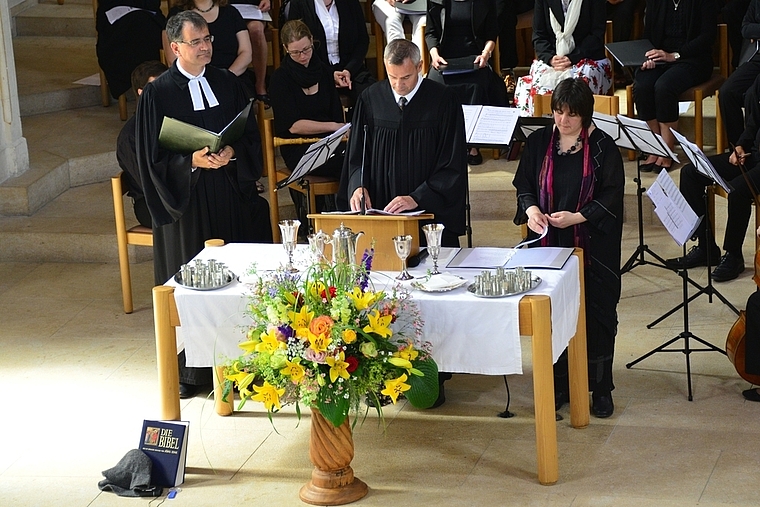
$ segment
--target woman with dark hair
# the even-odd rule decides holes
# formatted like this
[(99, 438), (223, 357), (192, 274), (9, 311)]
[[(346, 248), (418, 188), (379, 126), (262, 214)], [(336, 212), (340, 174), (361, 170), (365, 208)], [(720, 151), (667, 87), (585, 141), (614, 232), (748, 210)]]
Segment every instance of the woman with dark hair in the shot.
[[(589, 374), (589, 389), (593, 394), (592, 413), (598, 417), (609, 417), (614, 410), (611, 394), (613, 388), (612, 365), (617, 324), (616, 309), (621, 292), (620, 269), (624, 180), (622, 157), (613, 140), (591, 124), (594, 100), (592, 92), (583, 80), (570, 78), (560, 82), (554, 90), (551, 103), (555, 125), (535, 132), (528, 139), (513, 182), (517, 190), (518, 209), (514, 222), (519, 225), (527, 223), (530, 237), (535, 238), (548, 227), (548, 234), (535, 246), (580, 247), (584, 250), (586, 322)], [(555, 365), (555, 402), (557, 409), (570, 400), (566, 350)]]
[[(250, 40), (245, 22), (237, 9), (229, 5), (227, 0), (175, 0), (173, 7), (169, 11), (169, 18), (181, 11), (190, 10), (196, 11), (206, 20), (210, 34), (213, 38), (212, 45), (213, 49), (211, 63), (216, 67), (226, 69), (238, 76), (242, 76), (247, 70), (252, 58), (252, 52)], [(167, 63), (170, 67), (176, 58), (169, 46), (169, 42), (164, 31), (164, 44)], [(246, 85), (249, 89), (249, 94), (253, 95), (252, 85), (249, 80)]]
[(343, 95), (348, 95), (353, 103), (362, 91), (375, 82), (365, 65), (365, 58), (369, 45), (369, 36), (367, 32), (363, 9), (358, 0), (290, 0), (287, 15), (288, 20), (302, 20), (308, 27), (316, 42), (314, 50), (318, 58), (333, 69), (337, 89)]
[(518, 79), (515, 94), (515, 103), (524, 115), (531, 116), (533, 112), (533, 96), (537, 94), (549, 94), (560, 81), (569, 77), (579, 77), (586, 81), (593, 93), (606, 94), (611, 86), (611, 65), (604, 52), (604, 36), (606, 24), (605, 0), (536, 0), (533, 15), (533, 44), (537, 59), (532, 63), (529, 75)]
[[(307, 25), (299, 19), (286, 22), (279, 33), (285, 55), (279, 68), (273, 73), (270, 83), (270, 91), (274, 120), (274, 134), (278, 137), (288, 138), (305, 137), (322, 137), (336, 131), (344, 125), (343, 111), (333, 72), (331, 68), (314, 55), (315, 41)], [(339, 178), (342, 170), (344, 145), (338, 149), (338, 153), (310, 174)], [(284, 145), (280, 147), (281, 154), (288, 168), (294, 170), (309, 145)], [(306, 220), (305, 200), (300, 193), (291, 190), (291, 195), (299, 206), (299, 217), (304, 225)], [(324, 210), (324, 205), (320, 206), (322, 198), (318, 200), (318, 206)]]
[[(670, 148), (674, 150), (675, 140), (670, 128), (677, 129), (679, 115), (678, 98), (684, 91), (710, 78), (713, 66), (712, 50), (717, 30), (717, 9), (715, 0), (647, 0), (645, 14), (643, 38), (651, 41), (655, 48), (646, 53), (647, 60), (636, 72), (633, 85), (633, 94), (638, 118), (646, 121), (653, 132), (659, 133)], [(661, 168), (669, 169), (673, 163), (671, 159), (650, 155), (641, 166), (641, 170), (659, 172)]]
[[(507, 95), (505, 85), (491, 67), (491, 60), (499, 30), (496, 0), (429, 0), (428, 7), (425, 40), (430, 53), (431, 65), (427, 77), (432, 80), (455, 87), (455, 91), (462, 104), (481, 104), (499, 106), (507, 106)], [(475, 165), (482, 163), (482, 157), (477, 149), (471, 147), (468, 158), (468, 164)], [(456, 62), (470, 67), (462, 72), (446, 72)]]

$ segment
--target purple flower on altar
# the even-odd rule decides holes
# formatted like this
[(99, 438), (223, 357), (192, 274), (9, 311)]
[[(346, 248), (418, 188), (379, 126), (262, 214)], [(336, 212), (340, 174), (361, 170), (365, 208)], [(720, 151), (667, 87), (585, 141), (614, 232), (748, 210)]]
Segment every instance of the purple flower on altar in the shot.
[(293, 328), (288, 325), (280, 325), (282, 326), (278, 326), (278, 330), (281, 335), (285, 338), (285, 342), (289, 338), (293, 337), (295, 334)]
[(365, 269), (359, 279), (359, 284), (360, 288), (364, 291), (368, 287), (369, 274), (371, 270), (372, 262), (374, 255), (374, 247), (369, 250), (365, 249), (361, 261), (361, 266)]

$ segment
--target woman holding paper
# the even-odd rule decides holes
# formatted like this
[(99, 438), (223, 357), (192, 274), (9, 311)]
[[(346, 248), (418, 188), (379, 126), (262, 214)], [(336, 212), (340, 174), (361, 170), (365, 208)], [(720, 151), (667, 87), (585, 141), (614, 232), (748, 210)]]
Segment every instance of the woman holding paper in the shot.
[[(717, 10), (715, 0), (647, 0), (644, 27), (644, 39), (651, 41), (655, 48), (646, 53), (647, 60), (635, 74), (633, 92), (638, 118), (647, 122), (653, 132), (659, 133), (670, 148), (674, 149), (675, 139), (670, 130), (677, 129), (679, 113), (678, 98), (684, 91), (709, 79), (713, 69), (712, 50), (717, 30)], [(669, 169), (673, 163), (671, 159), (650, 155), (641, 166), (641, 170), (659, 172), (661, 168)]]
[[(609, 417), (614, 411), (611, 392), (614, 388), (612, 377), (612, 364), (617, 323), (616, 307), (620, 297), (620, 267), (624, 179), (622, 158), (612, 139), (591, 123), (594, 100), (592, 92), (583, 80), (570, 78), (559, 83), (552, 95), (552, 107), (555, 125), (538, 131), (529, 136), (513, 182), (517, 190), (517, 212), (514, 221), (518, 225), (527, 223), (530, 239), (538, 236), (548, 227), (548, 234), (534, 246), (582, 247), (584, 252), (585, 269), (586, 320), (589, 372), (589, 389), (593, 394), (592, 413), (598, 417)], [(557, 409), (570, 400), (566, 351), (555, 366), (555, 403)]]
[[(307, 25), (298, 19), (286, 23), (280, 31), (280, 36), (285, 56), (280, 67), (273, 73), (270, 83), (271, 102), (274, 115), (274, 134), (278, 137), (288, 138), (305, 137), (310, 138), (323, 137), (334, 132), (345, 125), (340, 97), (335, 86), (333, 70), (314, 55), (314, 39)], [(321, 167), (314, 170), (311, 174), (339, 179), (342, 168), (345, 143), (338, 148), (338, 153), (332, 157)], [(292, 172), (308, 148), (308, 144), (280, 146), (280, 152), (287, 166)], [(295, 192), (290, 192), (296, 203), (302, 194)], [(305, 224), (305, 201), (302, 206), (304, 214), (301, 221)]]
[(533, 96), (537, 94), (549, 94), (561, 80), (571, 77), (579, 77), (585, 80), (595, 94), (606, 94), (611, 86), (611, 65), (604, 52), (604, 36), (606, 24), (605, 0), (536, 0), (533, 17), (533, 43), (537, 58), (531, 65), (529, 75), (518, 79), (515, 94), (515, 104), (525, 116), (533, 116)]

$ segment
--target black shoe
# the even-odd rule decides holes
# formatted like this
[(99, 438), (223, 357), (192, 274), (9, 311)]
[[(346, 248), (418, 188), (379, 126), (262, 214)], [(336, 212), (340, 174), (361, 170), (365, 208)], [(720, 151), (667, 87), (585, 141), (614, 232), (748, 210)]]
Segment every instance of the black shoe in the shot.
[(732, 280), (738, 277), (745, 269), (743, 256), (726, 252), (720, 260), (719, 264), (715, 268), (712, 273), (712, 279), (717, 282), (722, 282)]
[(570, 400), (569, 397), (569, 393), (566, 391), (555, 391), (555, 411), (559, 411), (563, 405), (567, 404)]
[(611, 394), (610, 392), (606, 391), (601, 393), (593, 392), (592, 395), (592, 402), (591, 413), (598, 418), (608, 418), (614, 413), (614, 405)]
[(200, 391), (200, 386), (189, 384), (184, 383), (180, 382), (179, 385), (179, 399), (187, 399), (192, 398)]
[(478, 151), (475, 155), (473, 155), (468, 153), (468, 165), (479, 165), (483, 163), (483, 157), (479, 150)]
[(760, 393), (758, 393), (757, 389), (754, 388), (743, 391), (742, 394), (743, 396), (746, 400), (756, 402), (760, 402)]
[(437, 408), (445, 403), (445, 394), (444, 383), (452, 378), (452, 374), (448, 372), (439, 372), (438, 375), (439, 389), (439, 393), (438, 397), (434, 403), (430, 408)]
[[(667, 267), (674, 269), (682, 268), (684, 267), (683, 262), (685, 258), (685, 268), (688, 269), (701, 266), (707, 266), (707, 252), (706, 248), (700, 245), (698, 245), (691, 248), (685, 257), (671, 258), (665, 261)], [(718, 264), (720, 256), (720, 249), (715, 246), (715, 250), (711, 252), (710, 261), (712, 265)]]
[(650, 163), (641, 164), (639, 168), (641, 172), (653, 172), (655, 168), (658, 165), (654, 162)]

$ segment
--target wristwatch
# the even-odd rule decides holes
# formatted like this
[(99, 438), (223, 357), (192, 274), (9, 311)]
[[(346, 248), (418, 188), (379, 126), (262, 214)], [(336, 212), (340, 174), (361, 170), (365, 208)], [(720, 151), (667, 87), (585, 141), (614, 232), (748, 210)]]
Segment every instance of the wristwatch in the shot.
[(676, 61), (680, 59), (681, 56), (679, 52), (674, 52), (673, 54), (674, 58)]

